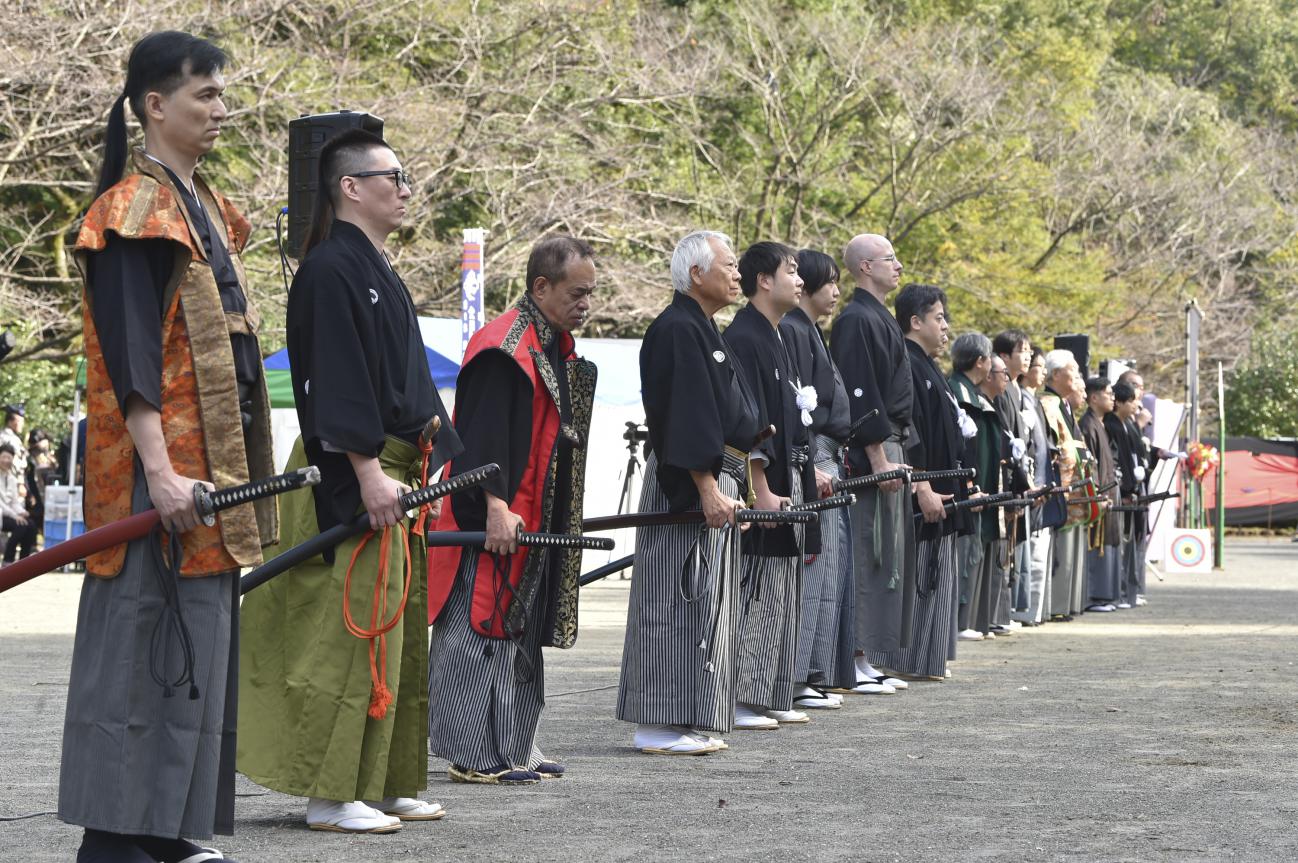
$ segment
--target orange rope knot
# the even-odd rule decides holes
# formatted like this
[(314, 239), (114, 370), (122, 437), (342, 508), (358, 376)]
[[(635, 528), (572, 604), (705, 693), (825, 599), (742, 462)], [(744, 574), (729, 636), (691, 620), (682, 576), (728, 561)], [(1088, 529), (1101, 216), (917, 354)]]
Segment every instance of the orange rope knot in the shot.
[(356, 623), (351, 612), (351, 583), (356, 563), (365, 546), (376, 533), (370, 530), (356, 546), (348, 566), (344, 584), (343, 613), (346, 628), (352, 635), (370, 641), (369, 650), (371, 677), (371, 697), (368, 715), (375, 720), (383, 720), (394, 697), (387, 683), (387, 651), (386, 634), (400, 622), (408, 600), (412, 573), (409, 534), (400, 527), (404, 549), (403, 592), (398, 606), (390, 619), (384, 621), (388, 606), (390, 527), (385, 527), (382, 532), (378, 572), (376, 576), (369, 627), (364, 629)]

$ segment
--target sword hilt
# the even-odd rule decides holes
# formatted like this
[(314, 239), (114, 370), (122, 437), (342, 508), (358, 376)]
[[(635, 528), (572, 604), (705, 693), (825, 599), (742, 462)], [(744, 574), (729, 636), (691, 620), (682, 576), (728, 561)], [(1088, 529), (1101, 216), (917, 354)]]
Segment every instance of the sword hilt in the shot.
[(806, 502), (789, 507), (787, 511), (794, 512), (818, 512), (853, 505), (856, 501), (856, 495), (850, 494), (841, 494)]
[(399, 498), (399, 504), (404, 511), (415, 510), (439, 498), (477, 485), (499, 474), (501, 468), (495, 463), (488, 463), (455, 476), (410, 492)]
[(819, 513), (793, 510), (768, 510), (742, 509), (736, 512), (735, 517), (737, 522), (785, 524), (807, 524), (819, 520)]
[(304, 487), (317, 485), (321, 480), (320, 470), (315, 466), (311, 465), (294, 471), (235, 486), (213, 491), (209, 491), (204, 483), (195, 483), (193, 489), (195, 507), (205, 526), (213, 526), (216, 521), (216, 513), (229, 508)]
[(518, 542), (520, 546), (541, 547), (576, 548), (587, 550), (612, 550), (615, 544), (613, 539), (604, 537), (589, 537), (582, 535), (552, 534), (524, 532), (520, 530), (518, 534)]
[(960, 469), (917, 471), (911, 472), (911, 483), (943, 479), (973, 479), (976, 475), (976, 470), (969, 468), (958, 468)]
[(847, 491), (864, 487), (874, 486), (887, 481), (906, 478), (911, 473), (906, 469), (898, 468), (892, 470), (835, 481), (833, 487), (835, 491)]

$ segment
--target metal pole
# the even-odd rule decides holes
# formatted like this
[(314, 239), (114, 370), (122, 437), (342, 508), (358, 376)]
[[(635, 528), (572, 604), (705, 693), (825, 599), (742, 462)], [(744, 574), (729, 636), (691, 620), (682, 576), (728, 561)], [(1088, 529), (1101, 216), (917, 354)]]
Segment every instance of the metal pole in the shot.
[(74, 406), (71, 421), (72, 434), (69, 455), (69, 463), (67, 480), (68, 484), (67, 491), (64, 541), (70, 540), (72, 536), (73, 512), (73, 497), (77, 479), (78, 433), (79, 429), (80, 397), (80, 387), (76, 385), (74, 380)]
[(1217, 363), (1217, 393), (1219, 428), (1219, 460), (1216, 479), (1216, 511), (1214, 545), (1214, 569), (1220, 571), (1223, 567), (1225, 519), (1225, 482), (1224, 478), (1226, 465), (1226, 423), (1224, 403), (1224, 376), (1221, 362)]

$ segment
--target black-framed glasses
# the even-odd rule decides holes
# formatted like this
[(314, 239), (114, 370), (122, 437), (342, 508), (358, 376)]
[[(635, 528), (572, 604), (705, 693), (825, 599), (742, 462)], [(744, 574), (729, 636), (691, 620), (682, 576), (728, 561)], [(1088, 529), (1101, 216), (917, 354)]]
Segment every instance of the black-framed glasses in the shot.
[(413, 179), (411, 175), (402, 169), (385, 169), (383, 170), (374, 170), (358, 172), (346, 175), (355, 178), (359, 178), (381, 176), (387, 176), (391, 178), (398, 189), (403, 185), (413, 190)]

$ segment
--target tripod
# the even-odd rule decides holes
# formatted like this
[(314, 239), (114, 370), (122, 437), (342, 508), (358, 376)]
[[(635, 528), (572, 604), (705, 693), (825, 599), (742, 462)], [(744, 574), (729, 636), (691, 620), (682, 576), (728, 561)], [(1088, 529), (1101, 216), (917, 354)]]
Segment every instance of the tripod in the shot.
[[(633, 504), (632, 496), (633, 486), (633, 479), (637, 471), (644, 469), (640, 459), (641, 444), (648, 439), (647, 428), (641, 424), (631, 421), (627, 421), (623, 437), (627, 442), (628, 458), (624, 473), (624, 477), (616, 512), (619, 515), (632, 510)], [(622, 570), (618, 580), (625, 580), (628, 576), (626, 570)]]

